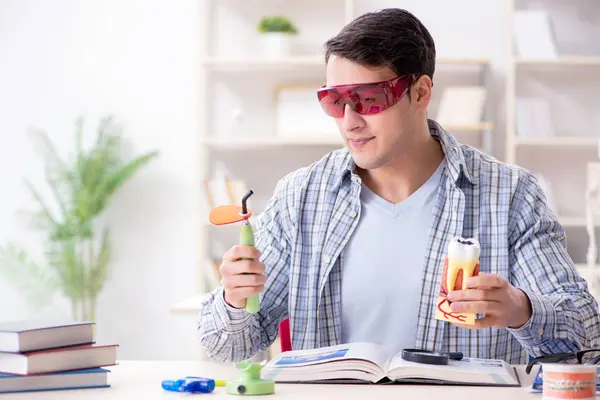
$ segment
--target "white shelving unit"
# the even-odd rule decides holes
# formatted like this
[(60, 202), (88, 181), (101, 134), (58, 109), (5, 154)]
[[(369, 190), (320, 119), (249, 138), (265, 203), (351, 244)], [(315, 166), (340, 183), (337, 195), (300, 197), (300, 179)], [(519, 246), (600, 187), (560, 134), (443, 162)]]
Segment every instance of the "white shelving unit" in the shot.
[[(340, 135), (300, 135), (296, 137), (280, 137), (274, 129), (272, 101), (274, 87), (279, 84), (306, 82), (323, 84), (325, 65), (320, 47), (305, 45), (305, 49), (310, 48), (314, 51), (301, 51), (283, 59), (265, 59), (256, 48), (247, 51), (243, 45), (236, 51), (216, 37), (227, 28), (216, 26), (228, 22), (240, 30), (238, 37), (252, 36), (256, 32), (251, 32), (260, 18), (266, 15), (284, 15), (307, 26), (299, 26), (300, 34), (319, 26), (318, 16), (301, 7), (280, 1), (255, 1), (245, 6), (232, 0), (211, 0), (205, 2), (206, 28), (206, 42), (201, 55), (204, 79), (203, 91), (205, 97), (202, 126), (204, 175), (210, 177), (216, 160), (227, 166), (234, 163), (231, 172), (237, 179), (244, 179), (256, 194), (250, 199), (255, 213), (260, 212), (271, 194), (275, 184), (284, 174), (318, 159), (330, 151), (344, 146)], [(436, 60), (435, 88), (431, 108), (434, 115), (444, 86), (456, 82), (460, 84), (475, 82), (486, 86), (489, 78), (490, 59), (485, 57), (442, 57)], [(310, 39), (313, 44), (320, 44), (356, 17), (357, 8), (354, 0), (333, 0), (325, 5), (319, 3), (325, 28)], [(463, 126), (444, 126), (465, 142), (493, 154), (494, 115), (489, 105), (484, 112), (484, 123)], [(206, 251), (216, 257), (232, 243), (222, 243), (215, 248), (214, 240), (235, 240), (232, 231), (205, 225), (204, 235)], [(231, 116), (214, 109), (217, 103), (223, 105), (223, 93), (247, 119), (241, 116), (238, 128), (232, 128)], [(271, 171), (255, 166), (266, 155), (273, 158), (270, 163), (282, 162), (281, 170)], [(267, 174), (263, 179), (253, 179), (256, 171)], [(248, 161), (241, 167), (240, 156)], [(252, 97), (247, 95), (248, 87), (252, 87)], [(337, 20), (326, 19), (335, 15)], [(242, 21), (247, 25), (244, 31)], [(360, 12), (364, 12), (364, 2)]]
[[(234, 0), (203, 0), (202, 5), (202, 34), (205, 39), (198, 56), (202, 67), (201, 75), (202, 108), (199, 112), (202, 124), (199, 128), (202, 141), (200, 152), (202, 174), (208, 179), (212, 178), (216, 162), (226, 166), (233, 178), (244, 180), (255, 193), (250, 200), (250, 206), (256, 214), (260, 212), (273, 192), (275, 183), (287, 173), (317, 160), (330, 151), (344, 146), (340, 135), (299, 135), (295, 137), (280, 137), (275, 130), (273, 101), (275, 88), (282, 84), (323, 84), (325, 68), (321, 45), (326, 39), (336, 34), (343, 26), (368, 9), (375, 10), (385, 6), (397, 6), (392, 0), (385, 5), (380, 1), (343, 0), (291, 2), (279, 0), (253, 0), (245, 2)], [(447, 85), (476, 84), (485, 86), (490, 93), (490, 59), (486, 57), (472, 57), (461, 54), (456, 57), (439, 56), (436, 61), (434, 96), (430, 109), (435, 116), (443, 88)], [(269, 15), (287, 15), (299, 27), (301, 42), (292, 56), (282, 59), (265, 59), (255, 47), (258, 37), (256, 26), (260, 18)], [(200, 242), (200, 277), (204, 276), (212, 265), (211, 258), (218, 257), (239, 239), (236, 226), (216, 227), (207, 222), (209, 207), (202, 212)], [(471, 125), (445, 126), (463, 141), (493, 154), (493, 135), (497, 119), (490, 101), (486, 101), (483, 122)], [(196, 315), (205, 291), (210, 290), (201, 278), (199, 294), (189, 299), (183, 299), (172, 307), (172, 313)], [(310, 10), (313, 4), (320, 9), (318, 14)], [(225, 42), (226, 37), (236, 37), (235, 41)], [(268, 164), (263, 163), (266, 157), (270, 158)]]
[[(543, 176), (550, 184), (550, 194), (555, 200), (556, 207), (555, 211), (568, 236), (569, 253), (587, 278), (597, 272), (585, 270), (585, 258), (588, 242), (585, 220), (585, 179), (587, 162), (597, 160), (600, 141), (600, 116), (598, 112), (596, 96), (600, 89), (600, 47), (590, 39), (599, 33), (591, 21), (600, 19), (600, 2), (587, 0), (575, 0), (568, 2), (556, 0), (507, 0), (508, 13), (507, 30), (510, 34), (507, 44), (507, 59), (505, 100), (506, 112), (506, 161), (522, 166)], [(554, 56), (525, 57), (519, 49), (525, 42), (519, 42), (518, 28), (514, 28), (523, 10), (542, 10), (548, 18), (552, 42), (556, 51)], [(547, 118), (552, 129), (549, 135), (539, 132), (522, 136), (519, 126), (525, 126), (523, 120), (519, 120), (520, 99), (533, 96), (542, 99), (549, 104)], [(537, 33), (530, 35), (530, 44), (535, 43), (542, 45), (547, 42), (534, 35), (544, 30), (535, 28)], [(538, 51), (531, 47), (532, 52)]]
[[(202, 0), (204, 40), (198, 56), (202, 66), (201, 90), (202, 94), (199, 133), (203, 139), (200, 157), (203, 176), (210, 180), (217, 162), (226, 166), (234, 179), (243, 179), (255, 193), (249, 204), (256, 214), (260, 212), (272, 194), (276, 182), (287, 173), (317, 160), (330, 151), (343, 146), (341, 137), (329, 134), (282, 137), (277, 134), (273, 103), (275, 88), (281, 84), (323, 84), (325, 67), (320, 45), (345, 25), (370, 7), (374, 10), (383, 7), (383, 1), (343, 0), (290, 2), (282, 0)], [(588, 6), (589, 18), (600, 20), (600, 3), (596, 0), (504, 0), (507, 7), (506, 48), (501, 67), (505, 69), (505, 120), (499, 120), (493, 101), (486, 101), (483, 123), (466, 126), (446, 126), (461, 142), (472, 144), (497, 157), (543, 174), (549, 179), (557, 196), (560, 219), (569, 236), (569, 251), (585, 277), (594, 285), (598, 284), (597, 271), (584, 266), (587, 244), (583, 201), (586, 161), (597, 160), (600, 135), (600, 114), (589, 101), (600, 92), (600, 49), (589, 34), (587, 48), (598, 50), (598, 55), (564, 51), (556, 59), (518, 58), (512, 33), (515, 14), (521, 8), (540, 7), (568, 15), (583, 2)], [(491, 76), (492, 58), (456, 56), (437, 58), (431, 114), (435, 116), (444, 85), (481, 84), (488, 90), (488, 99), (493, 98), (494, 91)], [(258, 35), (255, 28), (260, 18), (269, 15), (285, 15), (299, 26), (301, 41), (291, 57), (273, 60), (264, 58), (256, 46)], [(517, 135), (517, 98), (531, 91), (554, 102), (551, 115), (559, 131), (553, 137), (524, 137)], [(207, 222), (209, 209), (205, 208), (200, 223), (200, 277), (212, 268), (211, 257), (217, 257), (238, 240), (236, 227), (214, 227)], [(173, 305), (172, 312), (197, 315), (202, 294)], [(498, 154), (494, 147), (497, 126), (505, 127), (505, 155)], [(470, 7), (486, 13), (489, 5), (474, 2)], [(437, 6), (450, 13), (456, 8), (440, 1)], [(578, 41), (570, 38), (558, 44), (567, 48)], [(414, 0), (413, 7), (425, 11), (429, 6)], [(235, 41), (225, 42), (224, 37), (236, 37)], [(198, 293), (209, 291), (211, 287), (202, 287)], [(318, 7), (319, 13), (311, 11), (312, 6)], [(399, 6), (389, 0), (387, 6)], [(446, 39), (434, 34), (434, 39)]]

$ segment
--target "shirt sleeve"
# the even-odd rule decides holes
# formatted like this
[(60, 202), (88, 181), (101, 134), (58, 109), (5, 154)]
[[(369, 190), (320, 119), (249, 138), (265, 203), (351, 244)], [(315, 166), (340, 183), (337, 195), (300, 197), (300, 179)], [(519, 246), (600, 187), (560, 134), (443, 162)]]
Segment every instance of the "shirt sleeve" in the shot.
[(599, 343), (600, 325), (597, 302), (589, 291), (586, 281), (581, 277), (567, 252), (565, 233), (552, 210), (548, 207), (546, 198), (535, 177), (529, 173), (524, 173), (517, 185), (512, 203), (509, 219), (510, 231), (509, 237), (511, 274), (511, 282), (528, 296), (531, 304), (532, 314), (529, 320), (521, 327), (508, 330), (515, 336), (530, 355), (535, 357), (545, 354), (576, 351), (595, 346)]
[(262, 254), (260, 259), (265, 265), (265, 274), (267, 278), (264, 291), (260, 295), (260, 311), (255, 314), (246, 312), (245, 308), (238, 309), (227, 304), (224, 299), (224, 291), (221, 285), (208, 294), (203, 301), (199, 317), (198, 330), (200, 343), (211, 359), (227, 362), (235, 362), (248, 359), (257, 353), (265, 350), (277, 339), (279, 322), (287, 317), (287, 289), (290, 254), (290, 242), (288, 234), (292, 231), (291, 222), (289, 218), (288, 199), (292, 194), (293, 187), (288, 188), (282, 180), (278, 185), (273, 196), (269, 201), (263, 213), (257, 217), (254, 227), (256, 246)]

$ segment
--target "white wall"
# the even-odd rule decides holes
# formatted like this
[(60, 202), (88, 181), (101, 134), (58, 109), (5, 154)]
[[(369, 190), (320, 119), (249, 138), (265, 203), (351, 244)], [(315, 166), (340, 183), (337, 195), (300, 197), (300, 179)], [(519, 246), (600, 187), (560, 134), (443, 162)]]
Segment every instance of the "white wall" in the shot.
[[(97, 340), (120, 344), (119, 357), (123, 359), (188, 359), (193, 357), (196, 334), (194, 319), (170, 315), (169, 308), (173, 303), (197, 292), (198, 234), (200, 182), (197, 109), (199, 105), (198, 80), (198, 1), (122, 0), (83, 1), (75, 0), (3, 0), (0, 5), (0, 180), (2, 187), (0, 202), (0, 241), (17, 237), (28, 247), (37, 248), (37, 241), (22, 228), (14, 213), (17, 209), (31, 203), (21, 180), (26, 175), (41, 184), (41, 170), (25, 130), (30, 126), (42, 127), (48, 130), (62, 152), (67, 153), (72, 145), (73, 121), (81, 113), (89, 117), (88, 128), (91, 134), (98, 115), (113, 113), (124, 123), (126, 136), (131, 140), (136, 154), (158, 148), (161, 157), (127, 184), (115, 199), (108, 217), (113, 228), (115, 260), (111, 279), (99, 301)], [(0, 320), (19, 319), (37, 314), (19, 296), (11, 285), (0, 278)], [(69, 307), (60, 300), (42, 314), (69, 317)]]

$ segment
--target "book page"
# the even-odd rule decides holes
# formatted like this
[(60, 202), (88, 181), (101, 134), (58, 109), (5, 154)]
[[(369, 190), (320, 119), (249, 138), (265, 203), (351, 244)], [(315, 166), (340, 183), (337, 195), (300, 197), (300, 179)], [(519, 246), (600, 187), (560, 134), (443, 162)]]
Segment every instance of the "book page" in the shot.
[(281, 354), (276, 358), (267, 364), (278, 367), (294, 367), (326, 363), (334, 361), (355, 359), (369, 361), (373, 363), (383, 370), (386, 368), (390, 358), (383, 348), (373, 343), (365, 343), (361, 342), (344, 345), (340, 345), (325, 347), (317, 349), (289, 351)]
[(372, 382), (376, 382), (384, 378), (390, 358), (383, 348), (375, 344), (362, 342), (343, 345), (338, 345), (315, 349), (290, 351), (282, 353), (273, 358), (263, 369), (263, 375), (278, 382), (299, 382), (318, 381), (326, 379), (334, 380), (355, 379)]
[(500, 385), (518, 385), (518, 380), (512, 367), (504, 361), (473, 358), (465, 358), (460, 361), (449, 360), (448, 365), (434, 365), (411, 362), (402, 360), (401, 353), (393, 357), (388, 368), (388, 375), (392, 380), (415, 379), (435, 380), (458, 383)]

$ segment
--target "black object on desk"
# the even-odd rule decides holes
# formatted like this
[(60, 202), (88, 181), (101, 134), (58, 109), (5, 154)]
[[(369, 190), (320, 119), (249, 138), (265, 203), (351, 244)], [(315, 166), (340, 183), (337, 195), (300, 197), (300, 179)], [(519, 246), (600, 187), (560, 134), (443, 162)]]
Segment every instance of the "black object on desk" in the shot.
[(434, 365), (447, 365), (450, 359), (458, 361), (462, 360), (463, 356), (463, 353), (459, 352), (441, 353), (428, 350), (412, 349), (404, 349), (402, 352), (402, 359), (408, 361)]

